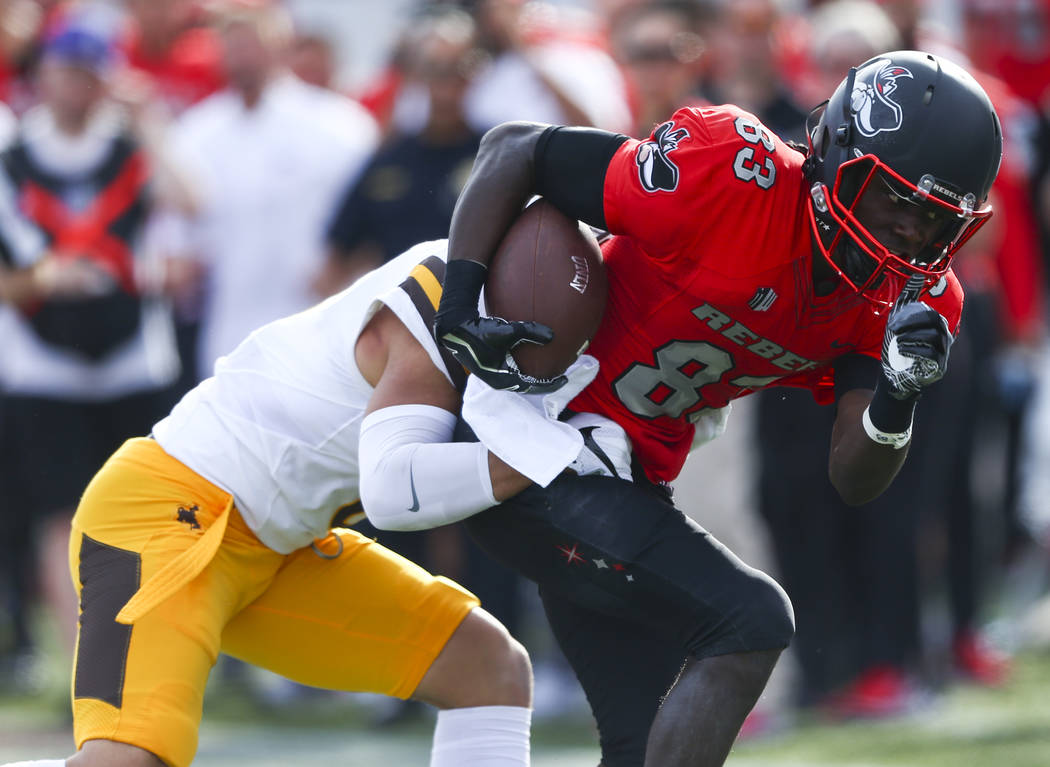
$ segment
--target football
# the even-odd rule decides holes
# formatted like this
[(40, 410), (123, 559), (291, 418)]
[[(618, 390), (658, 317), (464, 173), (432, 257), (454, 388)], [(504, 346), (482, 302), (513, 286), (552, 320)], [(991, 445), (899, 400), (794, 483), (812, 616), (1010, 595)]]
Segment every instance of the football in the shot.
[(484, 292), (486, 312), (490, 315), (514, 321), (535, 321), (552, 328), (554, 339), (544, 346), (523, 342), (511, 353), (522, 372), (536, 377), (547, 378), (561, 374), (584, 350), (600, 324), (606, 301), (607, 279), (598, 242), (589, 228), (566, 216), (541, 197), (526, 207), (505, 234), (490, 265)]

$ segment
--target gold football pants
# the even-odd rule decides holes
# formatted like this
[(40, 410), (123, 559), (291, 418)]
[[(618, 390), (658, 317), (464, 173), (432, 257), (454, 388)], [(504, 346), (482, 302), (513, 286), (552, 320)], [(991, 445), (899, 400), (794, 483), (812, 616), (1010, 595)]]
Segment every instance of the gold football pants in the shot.
[(307, 685), (332, 689), (375, 692), (404, 698), (410, 696), (459, 623), (479, 600), (444, 577), (436, 577), (358, 533), (343, 529), (310, 547), (283, 556), (261, 544), (242, 519), (230, 495), (175, 460), (151, 439), (133, 439), (124, 444), (89, 483), (74, 519), (70, 545), (70, 568), (80, 599), (80, 622), (72, 687), (76, 746), (90, 739), (108, 739), (138, 746), (179, 767), (190, 764), (196, 751), (205, 683), (220, 651)]

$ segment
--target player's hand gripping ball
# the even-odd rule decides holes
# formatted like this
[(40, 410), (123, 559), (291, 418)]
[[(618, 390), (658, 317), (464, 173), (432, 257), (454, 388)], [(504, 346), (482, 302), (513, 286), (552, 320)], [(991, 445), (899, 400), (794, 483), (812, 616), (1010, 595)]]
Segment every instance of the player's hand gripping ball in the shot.
[[(541, 199), (528, 206), (509, 228), (495, 254), (487, 273), (481, 265), (466, 261), (450, 261), (441, 302), (435, 321), (435, 335), (463, 366), (493, 388), (523, 393), (546, 393), (565, 385), (564, 371), (579, 357), (598, 328), (605, 305), (607, 283), (601, 252), (591, 231)], [(483, 280), (485, 312), (494, 316), (478, 316), (477, 299)]]
[(607, 296), (607, 279), (600, 249), (590, 229), (563, 214), (549, 202), (539, 199), (527, 207), (506, 233), (492, 261), (484, 290), (484, 302), (487, 313), (513, 321), (537, 323), (551, 330), (553, 338), (543, 345), (521, 344), (511, 352), (514, 364), (527, 375), (543, 379), (561, 375), (584, 351), (600, 324)]
[(526, 375), (518, 368), (510, 352), (523, 343), (544, 344), (552, 341), (553, 333), (549, 328), (530, 322), (510, 322), (499, 317), (481, 317), (476, 310), (446, 329), (439, 324), (434, 328), (438, 338), (464, 367), (494, 389), (525, 393), (543, 393), (556, 390), (566, 383), (565, 376), (537, 377)]
[(922, 276), (912, 276), (895, 303), (888, 318), (882, 350), (882, 371), (890, 386), (890, 395), (899, 400), (914, 399), (925, 388), (941, 379), (945, 373), (953, 338), (946, 320), (940, 313), (918, 299), (923, 283)]

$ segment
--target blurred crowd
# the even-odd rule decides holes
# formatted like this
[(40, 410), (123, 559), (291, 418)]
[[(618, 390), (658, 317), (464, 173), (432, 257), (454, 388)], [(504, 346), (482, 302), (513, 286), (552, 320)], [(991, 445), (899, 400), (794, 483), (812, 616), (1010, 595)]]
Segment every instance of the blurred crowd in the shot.
[[(679, 107), (731, 102), (750, 110), (782, 138), (805, 141), (805, 118), (855, 65), (877, 53), (902, 48), (929, 50), (964, 64), (988, 91), (1005, 128), (1004, 164), (992, 193), (995, 216), (955, 261), (967, 295), (963, 325), (946, 378), (923, 399), (917, 439), (903, 473), (884, 497), (860, 509), (843, 506), (827, 481), (827, 438), (833, 414), (804, 392), (776, 389), (753, 399), (735, 481), (752, 487), (753, 509), (724, 508), (690, 485), (697, 520), (715, 531), (750, 513), (769, 549), (767, 564), (794, 601), (798, 630), (787, 706), (835, 717), (887, 716), (912, 710), (930, 690), (959, 679), (986, 685), (1006, 684), (1017, 633), (985, 630), (1048, 593), (1050, 578), (1050, 380), (1046, 300), (1050, 215), (1050, 0), (465, 0), (380, 11), (400, 30), (383, 63), (351, 88), (340, 82), (344, 40), (296, 25), (295, 3), (276, 0), (0, 0), (0, 688), (31, 692), (46, 629), (71, 651), (77, 611), (68, 573), (67, 528), (81, 491), (112, 450), (128, 437), (141, 435), (252, 329), (329, 296), (415, 242), (447, 236), (452, 209), (485, 129), (508, 120), (590, 125), (643, 137)], [(489, 562), (455, 526), (421, 533), (372, 533), (405, 555), (468, 586), (515, 634), (534, 636), (528, 589), (512, 574)], [(551, 651), (537, 658), (556, 677), (566, 674)], [(328, 3), (332, 15), (359, 12), (353, 0)], [(537, 690), (537, 705), (556, 710), (565, 702)]]

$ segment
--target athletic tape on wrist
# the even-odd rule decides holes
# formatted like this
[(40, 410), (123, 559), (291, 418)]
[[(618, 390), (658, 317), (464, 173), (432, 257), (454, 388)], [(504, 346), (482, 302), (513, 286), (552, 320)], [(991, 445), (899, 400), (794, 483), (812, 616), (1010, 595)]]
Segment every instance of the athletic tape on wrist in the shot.
[(880, 444), (892, 446), (895, 449), (900, 449), (907, 445), (910, 441), (912, 428), (910, 422), (906, 431), (894, 433), (885, 432), (878, 429), (871, 420), (869, 413), (869, 408), (865, 408), (862, 418), (863, 427), (868, 437), (873, 441)]

